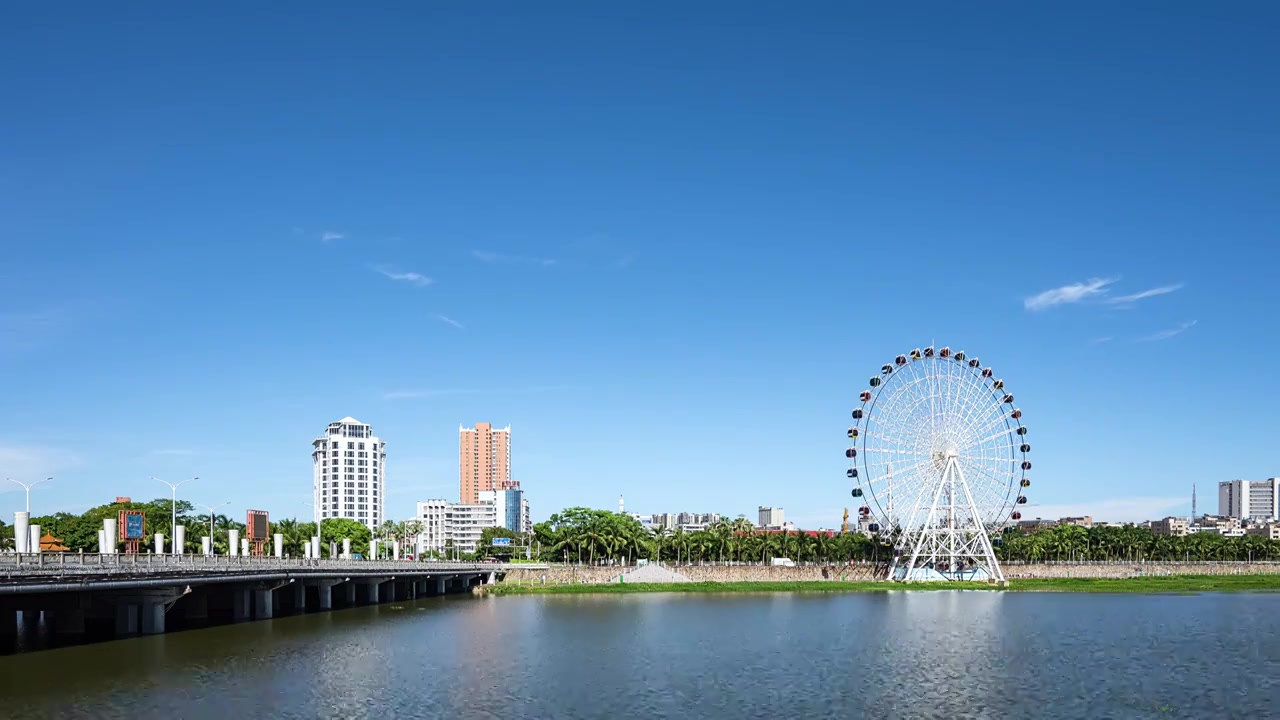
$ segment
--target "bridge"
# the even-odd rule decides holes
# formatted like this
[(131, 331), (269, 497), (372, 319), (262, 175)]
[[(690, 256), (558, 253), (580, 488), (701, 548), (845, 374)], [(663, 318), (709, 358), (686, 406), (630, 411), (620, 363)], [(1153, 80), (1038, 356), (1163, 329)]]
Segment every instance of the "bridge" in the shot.
[(375, 561), (328, 559), (146, 554), (28, 554), (0, 553), (0, 644), (19, 630), (18, 612), (29, 629), (40, 619), (58, 636), (151, 634), (174, 629), (271, 618), (278, 615), (330, 610), (469, 591), (474, 586), (494, 582), (512, 568), (539, 569), (543, 565), (417, 561)]

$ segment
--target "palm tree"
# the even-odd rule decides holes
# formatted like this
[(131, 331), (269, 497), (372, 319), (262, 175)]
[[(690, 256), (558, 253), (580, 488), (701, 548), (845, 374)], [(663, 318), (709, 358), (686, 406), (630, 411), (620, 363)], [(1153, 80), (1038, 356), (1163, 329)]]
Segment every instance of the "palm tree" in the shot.
[(655, 558), (657, 562), (661, 563), (662, 559), (662, 547), (664, 540), (670, 535), (665, 526), (657, 525), (651, 529), (651, 533), (656, 544), (657, 553)]

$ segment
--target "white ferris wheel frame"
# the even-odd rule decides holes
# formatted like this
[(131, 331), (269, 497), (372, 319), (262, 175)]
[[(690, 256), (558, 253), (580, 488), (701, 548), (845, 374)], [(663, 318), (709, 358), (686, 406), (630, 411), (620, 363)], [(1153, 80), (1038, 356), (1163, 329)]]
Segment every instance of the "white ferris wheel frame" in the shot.
[(859, 395), (861, 405), (853, 411), (854, 424), (848, 432), (853, 444), (846, 450), (855, 494), (868, 502), (859, 509), (861, 517), (870, 516), (874, 505), (877, 530), (896, 539), (891, 576), (901, 580), (980, 578), (979, 569), (985, 571), (985, 579), (1004, 581), (990, 536), (1020, 515), (1016, 506), (1027, 503), (1025, 489), (1030, 486), (1027, 431), (1012, 396), (990, 368), (960, 352), (930, 347), (899, 356), (869, 380), (870, 388)]

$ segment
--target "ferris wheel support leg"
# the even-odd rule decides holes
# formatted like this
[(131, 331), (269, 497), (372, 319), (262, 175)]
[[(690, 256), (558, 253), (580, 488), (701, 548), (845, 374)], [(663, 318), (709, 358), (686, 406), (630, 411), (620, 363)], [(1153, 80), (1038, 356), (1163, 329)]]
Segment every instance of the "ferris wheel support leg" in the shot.
[(981, 516), (975, 503), (964, 475), (957, 462), (953, 459), (950, 463), (953, 474), (958, 474), (960, 482), (970, 509), (976, 522), (976, 532), (978, 536), (980, 550), (987, 562), (988, 572), (990, 579), (1000, 583), (1004, 581), (1002, 570), (995, 556), (992, 544), (984, 523), (980, 520)]
[[(920, 530), (909, 562), (906, 567), (906, 574), (905, 579), (910, 580), (920, 556), (925, 540), (933, 530), (932, 526), (936, 516), (941, 492), (945, 483), (940, 479), (937, 487), (934, 492), (928, 515), (925, 524)], [(936, 555), (936, 547), (931, 549), (931, 554)], [(916, 516), (916, 509), (913, 508), (912, 516)]]

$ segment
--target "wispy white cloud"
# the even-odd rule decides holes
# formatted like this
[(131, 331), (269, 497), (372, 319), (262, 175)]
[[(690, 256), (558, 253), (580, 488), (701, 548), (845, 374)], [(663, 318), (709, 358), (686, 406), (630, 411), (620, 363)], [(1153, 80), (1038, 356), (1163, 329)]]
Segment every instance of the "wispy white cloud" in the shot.
[(1115, 338), (1111, 336), (1105, 336), (1103, 337), (1099, 337), (1092, 340), (1091, 344), (1095, 345), (1099, 345), (1111, 342)]
[(1181, 510), (1190, 503), (1189, 495), (1185, 497), (1173, 497), (1147, 496), (1101, 499), (1094, 501), (1039, 505), (1030, 510), (1023, 510), (1024, 519), (1042, 518), (1055, 520), (1065, 517), (1090, 516), (1094, 521), (1121, 522), (1141, 522), (1146, 520), (1161, 519)]
[(545, 267), (553, 266), (558, 264), (557, 259), (513, 255), (481, 250), (473, 250), (471, 254), (476, 259), (482, 262), (494, 264), (500, 263), (534, 265)]
[(462, 330), (465, 325), (443, 314), (438, 314), (434, 317), (441, 322)]
[(324, 231), (320, 238), (322, 242), (329, 243), (344, 239), (346, 236), (342, 233), (334, 231)]
[(1117, 305), (1129, 305), (1138, 301), (1171, 293), (1176, 291), (1184, 287), (1184, 283), (1177, 283), (1175, 284), (1153, 288), (1132, 294), (1118, 297), (1109, 298), (1104, 302)]
[(425, 287), (434, 283), (433, 279), (416, 272), (399, 272), (385, 266), (375, 266), (373, 270), (392, 280), (406, 282), (418, 287)]
[(1139, 338), (1139, 341), (1157, 341), (1166, 340), (1181, 334), (1197, 324), (1197, 321), (1192, 321), (1184, 322), (1173, 328), (1163, 330), (1153, 334)]
[(446, 396), (481, 394), (505, 394), (551, 392), (572, 389), (571, 385), (542, 385), (519, 388), (453, 388), (437, 389), (403, 390), (392, 391), (384, 393), (384, 399), (419, 399)]
[(1024, 300), (1024, 308), (1031, 311), (1039, 311), (1065, 304), (1076, 303), (1102, 295), (1108, 292), (1109, 286), (1116, 282), (1118, 278), (1094, 278), (1084, 282), (1076, 283), (1044, 291)]
[[(60, 470), (80, 466), (81, 460), (75, 453), (68, 450), (35, 445), (15, 444), (0, 444), (0, 478), (10, 478), (28, 483), (54, 474)], [(18, 488), (16, 484), (0, 481), (0, 491)]]
[(65, 311), (55, 308), (20, 311), (0, 311), (0, 350), (29, 349), (38, 345), (43, 341), (56, 333), (66, 324), (67, 318)]

